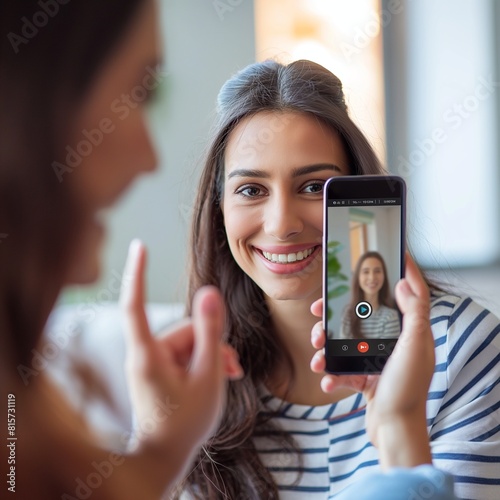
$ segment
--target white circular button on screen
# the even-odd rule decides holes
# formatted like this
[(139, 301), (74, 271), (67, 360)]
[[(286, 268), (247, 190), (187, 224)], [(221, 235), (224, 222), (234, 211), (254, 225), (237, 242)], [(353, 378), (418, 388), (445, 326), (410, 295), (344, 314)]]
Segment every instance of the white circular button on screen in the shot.
[(361, 301), (356, 305), (355, 312), (357, 316), (361, 319), (365, 319), (369, 317), (372, 313), (372, 307), (369, 303), (365, 301)]

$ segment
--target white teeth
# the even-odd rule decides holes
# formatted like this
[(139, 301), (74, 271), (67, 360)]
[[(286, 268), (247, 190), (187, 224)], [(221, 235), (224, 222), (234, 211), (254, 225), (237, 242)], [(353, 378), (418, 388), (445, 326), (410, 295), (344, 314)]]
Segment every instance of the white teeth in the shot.
[(312, 247), (312, 248), (302, 251), (296, 253), (282, 254), (277, 254), (264, 251), (262, 252), (265, 258), (271, 262), (280, 263), (288, 263), (293, 262), (300, 261), (306, 258), (312, 254), (315, 248), (316, 247)]

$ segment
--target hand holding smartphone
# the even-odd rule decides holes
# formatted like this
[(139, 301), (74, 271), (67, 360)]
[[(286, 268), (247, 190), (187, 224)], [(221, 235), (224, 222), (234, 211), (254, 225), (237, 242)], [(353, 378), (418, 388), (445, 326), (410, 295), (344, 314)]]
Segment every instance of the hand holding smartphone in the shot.
[[(406, 253), (405, 278), (396, 285), (395, 296), (403, 314), (403, 328), (390, 364), (385, 367), (380, 377), (369, 374), (325, 374), (320, 381), (323, 392), (332, 393), (342, 387), (363, 393), (366, 401), (366, 430), (372, 443), (380, 452), (380, 463), (383, 468), (392, 467), (408, 467), (431, 462), (426, 420), (426, 406), (428, 391), (434, 372), (435, 362), (434, 339), (429, 320), (430, 298), (429, 289), (417, 266)], [(324, 350), (325, 340), (322, 322), (318, 322), (313, 328), (311, 335), (311, 343), (318, 351), (310, 362), (313, 373), (324, 374), (326, 362)], [(323, 299), (319, 299), (311, 305), (311, 312), (316, 316), (321, 317), (323, 313)]]
[(394, 287), (404, 274), (406, 195), (406, 187), (402, 178), (394, 176), (343, 176), (331, 178), (325, 185), (324, 198), (324, 237), (323, 246), (324, 306), (323, 323), (326, 336), (325, 350), (326, 372), (338, 374), (367, 373), (380, 373), (395, 346), (401, 330), (401, 314), (394, 299)]

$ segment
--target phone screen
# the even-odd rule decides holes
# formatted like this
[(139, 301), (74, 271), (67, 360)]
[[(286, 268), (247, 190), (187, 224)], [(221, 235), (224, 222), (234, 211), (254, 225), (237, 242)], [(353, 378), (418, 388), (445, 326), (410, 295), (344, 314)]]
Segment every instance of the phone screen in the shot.
[(401, 314), (397, 306), (394, 295), (395, 284), (403, 277), (405, 242), (405, 185), (403, 180), (394, 176), (350, 176), (346, 177), (336, 177), (328, 181), (325, 190), (325, 238), (323, 250), (324, 264), (324, 326), (327, 338), (326, 345), (327, 371), (335, 373), (379, 373), (393, 349), (401, 330)]

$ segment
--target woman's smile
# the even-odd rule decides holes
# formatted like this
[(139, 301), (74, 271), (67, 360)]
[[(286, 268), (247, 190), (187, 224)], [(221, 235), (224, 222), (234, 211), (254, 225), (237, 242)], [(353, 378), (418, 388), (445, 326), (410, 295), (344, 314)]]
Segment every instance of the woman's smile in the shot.
[(291, 274), (299, 272), (303, 270), (319, 255), (321, 256), (321, 245), (308, 244), (306, 245), (298, 245), (287, 247), (271, 247), (267, 246), (262, 248), (254, 247), (257, 255), (261, 258), (265, 266), (271, 271), (278, 274)]

